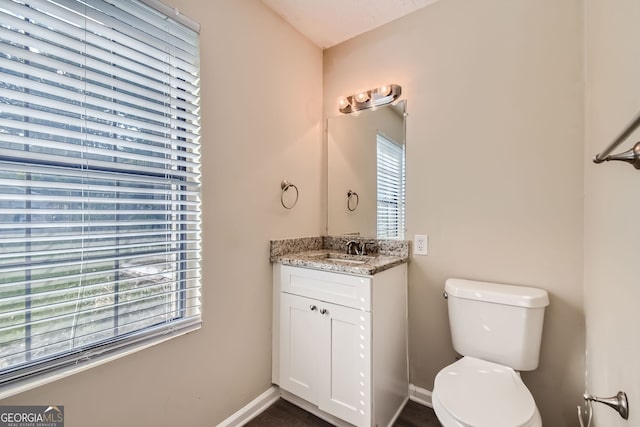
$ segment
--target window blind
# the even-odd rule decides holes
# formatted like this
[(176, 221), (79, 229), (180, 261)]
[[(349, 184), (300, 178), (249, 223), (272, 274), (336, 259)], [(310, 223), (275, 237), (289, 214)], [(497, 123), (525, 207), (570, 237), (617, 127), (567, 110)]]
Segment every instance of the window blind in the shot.
[(0, 386), (88, 359), (135, 344), (195, 329), (200, 326), (200, 221), (199, 34), (137, 0), (5, 0), (0, 3)]
[(404, 239), (405, 181), (405, 165), (404, 146), (393, 141), (378, 132), (377, 137), (377, 237), (382, 238), (395, 238)]

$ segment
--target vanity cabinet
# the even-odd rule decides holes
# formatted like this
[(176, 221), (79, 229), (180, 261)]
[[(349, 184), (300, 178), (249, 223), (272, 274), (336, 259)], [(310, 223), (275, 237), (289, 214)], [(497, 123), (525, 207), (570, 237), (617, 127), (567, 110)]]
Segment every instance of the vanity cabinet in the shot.
[(406, 263), (370, 276), (353, 275), (275, 264), (274, 269), (274, 344), (273, 382), (292, 396), (302, 399), (320, 411), (319, 415), (327, 414), (357, 426), (368, 427), (390, 425), (404, 405), (408, 394), (407, 350), (407, 308)]

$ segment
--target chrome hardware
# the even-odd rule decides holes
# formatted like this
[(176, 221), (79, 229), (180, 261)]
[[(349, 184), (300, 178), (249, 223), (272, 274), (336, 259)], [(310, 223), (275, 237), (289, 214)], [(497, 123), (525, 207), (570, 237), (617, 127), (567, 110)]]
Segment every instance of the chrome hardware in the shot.
[[(359, 204), (359, 197), (358, 195), (355, 191), (349, 190), (347, 192), (347, 206), (348, 210), (352, 212), (356, 210)], [(351, 201), (355, 196), (353, 207)]]
[(443, 295), (444, 299), (448, 299), (448, 294), (445, 290), (445, 292), (443, 292)]
[(602, 403), (616, 410), (620, 415), (623, 419), (627, 420), (629, 416), (629, 408), (627, 396), (623, 391), (619, 391), (615, 396), (608, 398), (602, 398), (596, 397), (586, 393), (583, 396), (586, 402), (597, 402)]
[(367, 243), (368, 242), (362, 242), (360, 246), (360, 255), (367, 255), (366, 247)]
[[(586, 409), (584, 409), (580, 406), (577, 406), (578, 416), (580, 427), (591, 427), (591, 424), (593, 416), (592, 401), (586, 401)], [(584, 420), (585, 416), (587, 417), (587, 421)]]
[(328, 313), (328, 310), (323, 308), (319, 310), (320, 313), (324, 315)]
[(627, 162), (633, 165), (636, 169), (640, 169), (640, 142), (637, 142), (631, 149), (625, 152), (617, 154), (612, 155), (608, 155), (604, 157), (596, 156), (593, 161), (596, 163), (601, 163), (607, 161), (622, 161)]
[(310, 305), (309, 307), (311, 311), (315, 311), (317, 310), (317, 306), (315, 305)]
[(346, 252), (349, 256), (349, 254), (358, 255), (358, 242), (354, 240), (353, 240), (346, 242)]
[(638, 145), (637, 143), (634, 148), (624, 153), (618, 155), (608, 156), (612, 151), (629, 137), (640, 125), (640, 111), (623, 130), (611, 143), (606, 149), (594, 157), (593, 162), (598, 164), (608, 160), (622, 160), (633, 164), (637, 169), (640, 163), (636, 149)]
[(346, 242), (346, 254), (351, 255), (367, 255), (367, 250), (366, 248), (367, 242), (358, 242), (354, 240), (353, 240)]
[[(297, 203), (299, 196), (299, 192), (297, 187), (293, 184), (284, 179), (281, 183), (281, 202), (282, 206), (286, 209), (292, 209)], [(289, 205), (285, 204), (284, 198), (285, 194), (292, 187), (295, 191), (295, 200)]]
[(349, 96), (343, 96), (339, 98), (338, 103), (339, 111), (345, 114), (349, 114), (360, 110), (373, 108), (392, 103), (398, 99), (402, 93), (401, 86), (394, 84), (387, 84), (378, 88), (374, 88), (369, 90), (360, 92)]

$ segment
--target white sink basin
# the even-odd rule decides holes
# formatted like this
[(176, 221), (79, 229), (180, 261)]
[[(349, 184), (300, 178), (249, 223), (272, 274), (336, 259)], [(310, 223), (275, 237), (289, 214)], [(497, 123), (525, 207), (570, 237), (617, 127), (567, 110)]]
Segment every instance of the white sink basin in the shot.
[(374, 258), (374, 257), (362, 255), (355, 255), (340, 253), (334, 253), (330, 252), (328, 253), (319, 255), (318, 258), (327, 261), (346, 264), (355, 265), (359, 265), (364, 264), (368, 262)]
[(351, 259), (337, 258), (329, 257), (328, 257), (323, 259), (327, 260), (325, 261), (340, 262), (350, 264), (363, 264), (369, 261)]

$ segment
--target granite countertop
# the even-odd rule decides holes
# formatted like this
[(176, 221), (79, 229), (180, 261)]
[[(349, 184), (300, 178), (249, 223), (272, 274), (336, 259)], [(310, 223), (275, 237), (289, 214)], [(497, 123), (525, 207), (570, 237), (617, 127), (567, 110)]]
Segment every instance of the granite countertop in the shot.
[[(408, 241), (357, 238), (347, 237), (326, 237), (290, 239), (271, 241), (271, 261), (275, 263), (327, 271), (361, 275), (372, 275), (409, 261), (409, 246)], [(343, 248), (347, 240), (366, 241), (370, 249), (368, 255), (347, 255)]]

